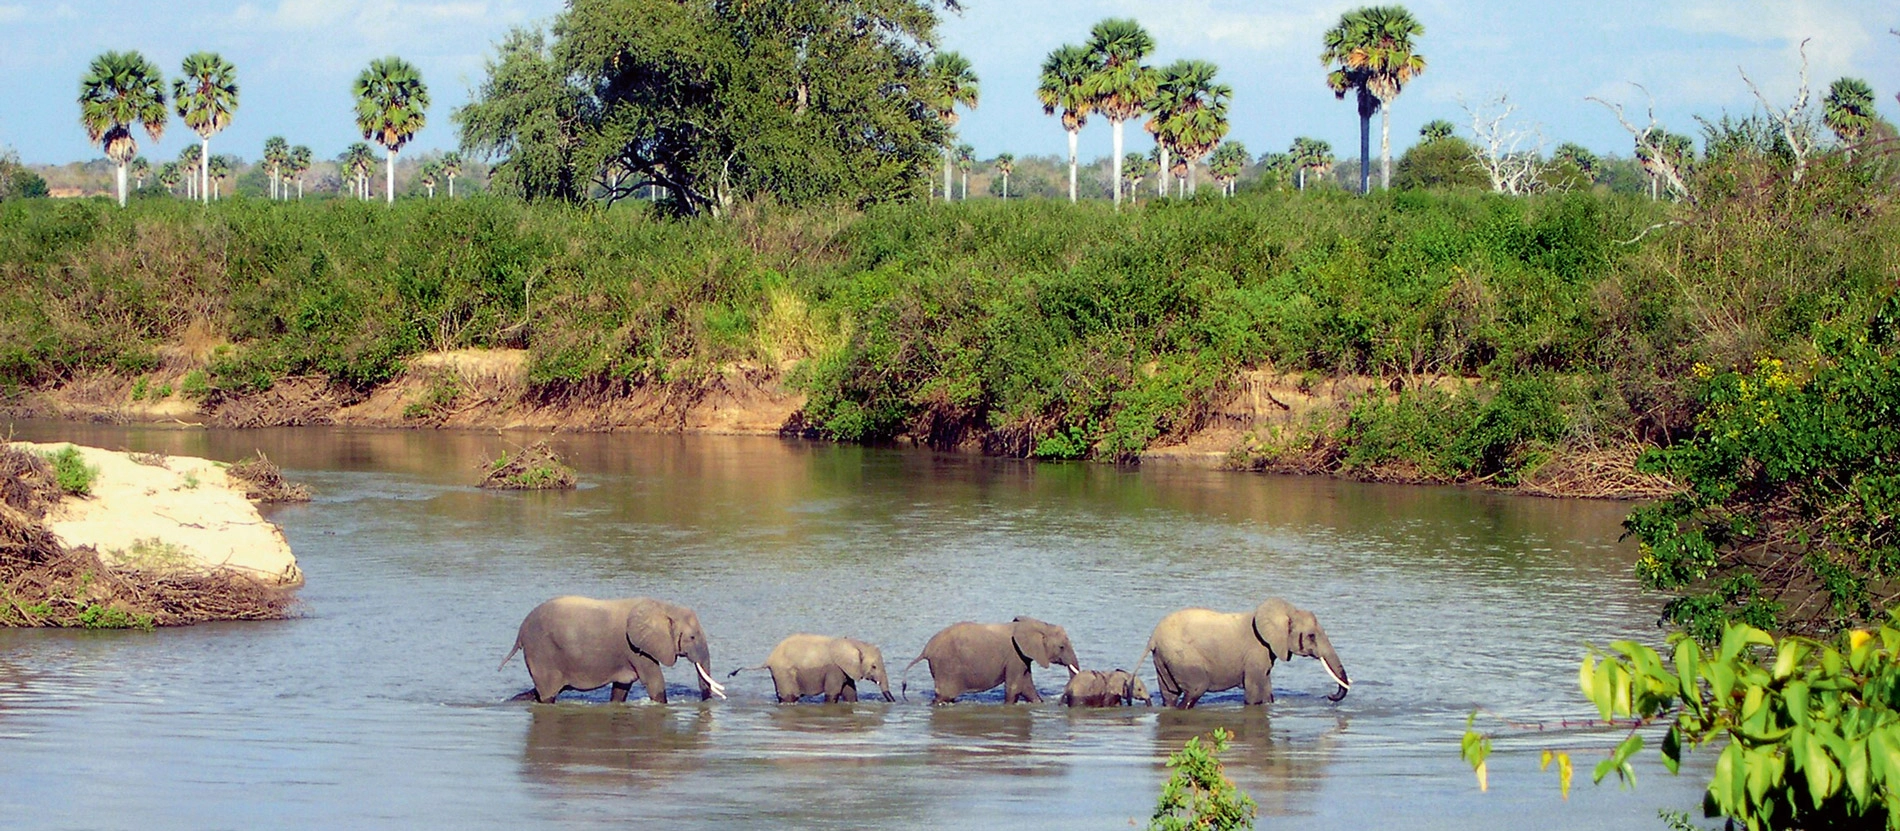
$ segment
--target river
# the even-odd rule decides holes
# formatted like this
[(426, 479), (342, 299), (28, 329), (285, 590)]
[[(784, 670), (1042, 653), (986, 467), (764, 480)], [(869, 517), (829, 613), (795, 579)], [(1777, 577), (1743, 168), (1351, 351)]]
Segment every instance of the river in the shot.
[[(737, 437), (570, 434), (554, 441), (581, 473), (582, 488), (566, 493), (486, 492), (473, 487), (479, 463), (528, 435), (314, 428), (243, 431), (21, 421), (13, 437), (234, 460), (260, 448), (318, 494), (310, 504), (272, 508), (308, 578), (296, 619), (143, 632), (0, 631), (0, 825), (37, 828), (606, 828), (641, 820), (670, 827), (1109, 828), (1143, 827), (1167, 773), (1163, 761), (1188, 738), (1222, 726), (1236, 735), (1225, 770), (1259, 802), (1263, 828), (1660, 828), (1657, 808), (1693, 809), (1714, 754), (1698, 754), (1673, 778), (1646, 751), (1635, 790), (1589, 785), (1588, 771), (1617, 733), (1562, 733), (1501, 739), (1485, 794), (1457, 753), (1466, 714), (1476, 707), (1523, 722), (1591, 715), (1574, 681), (1584, 643), (1630, 637), (1660, 644), (1656, 605), (1629, 576), (1633, 547), (1616, 541), (1625, 505), (1160, 467), (1132, 470)], [(731, 700), (699, 703), (685, 661), (668, 673), (674, 704), (606, 704), (605, 690), (544, 706), (507, 701), (530, 685), (520, 658), (497, 670), (526, 611), (550, 596), (661, 596), (694, 607), (705, 623), (717, 671), (760, 663), (778, 638), (796, 631), (852, 635), (880, 644), (895, 674), (945, 624), (1033, 615), (1068, 628), (1085, 669), (1130, 665), (1162, 615), (1188, 605), (1240, 611), (1275, 593), (1318, 613), (1355, 684), (1338, 705), (1319, 662), (1302, 658), (1275, 670), (1276, 704), (1243, 709), (1236, 691), (1206, 697), (1199, 709), (1066, 710), (1053, 702), (1065, 672), (1037, 670), (1047, 705), (999, 705), (1000, 695), (933, 709), (924, 665), (911, 672), (908, 702), (776, 706), (765, 672), (725, 679)], [(1578, 782), (1567, 801), (1537, 759), (1546, 746), (1577, 751)]]

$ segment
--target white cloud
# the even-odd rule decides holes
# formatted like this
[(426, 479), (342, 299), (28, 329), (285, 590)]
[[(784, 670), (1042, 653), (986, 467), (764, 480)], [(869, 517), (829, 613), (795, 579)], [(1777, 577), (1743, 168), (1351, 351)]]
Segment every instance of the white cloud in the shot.
[(8, 23), (19, 22), (25, 20), (27, 15), (27, 11), (25, 7), (20, 5), (0, 5), (0, 23)]

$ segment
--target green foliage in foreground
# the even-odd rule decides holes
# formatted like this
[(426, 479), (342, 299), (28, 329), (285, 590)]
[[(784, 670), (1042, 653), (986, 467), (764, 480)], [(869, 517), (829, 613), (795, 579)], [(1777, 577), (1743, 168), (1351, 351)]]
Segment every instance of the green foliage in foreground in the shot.
[(1188, 831), (1192, 829), (1207, 829), (1211, 831), (1239, 831), (1253, 828), (1258, 809), (1255, 801), (1225, 776), (1218, 756), (1226, 750), (1232, 734), (1223, 729), (1216, 729), (1211, 736), (1211, 746), (1204, 746), (1199, 736), (1190, 738), (1181, 750), (1170, 755), (1166, 765), (1174, 772), (1164, 786), (1149, 826), (1150, 831)]
[(62, 492), (69, 495), (85, 496), (90, 494), (92, 485), (99, 472), (97, 467), (86, 464), (82, 453), (74, 445), (67, 445), (59, 450), (41, 454), (53, 468), (55, 479)]
[(1698, 373), (1705, 378), (1695, 438), (1649, 455), (1643, 464), (1687, 482), (1690, 489), (1675, 498), (1634, 510), (1626, 524), (1643, 549), (1636, 571), (1648, 587), (1677, 593), (1663, 614), (1703, 642), (1711, 642), (1731, 622), (1740, 621), (1764, 628), (1823, 633), (1872, 620), (1900, 595), (1894, 579), (1900, 575), (1900, 300), (1897, 296), (1866, 324), (1830, 330), (1816, 343), (1821, 356), (1799, 375), (1778, 360), (1764, 359), (1750, 372)]
[[(1665, 767), (1676, 774), (1684, 750), (1721, 745), (1703, 808), (1708, 817), (1726, 817), (1754, 831), (1776, 828), (1831, 829), (1900, 828), (1900, 624), (1891, 621), (1874, 633), (1855, 629), (1828, 643), (1794, 635), (1778, 640), (1754, 627), (1735, 623), (1724, 630), (1719, 647), (1707, 652), (1687, 634), (1673, 636), (1674, 662), (1666, 662), (1654, 649), (1629, 641), (1615, 642), (1610, 651), (1594, 650), (1580, 665), (1579, 682), (1604, 719), (1633, 718), (1639, 726), (1661, 720), (1671, 724), (1659, 750)], [(1635, 728), (1593, 771), (1598, 782), (1614, 771), (1627, 783), (1634, 781), (1630, 760), (1643, 750), (1645, 740)], [(1491, 738), (1468, 730), (1463, 753), (1483, 782)]]

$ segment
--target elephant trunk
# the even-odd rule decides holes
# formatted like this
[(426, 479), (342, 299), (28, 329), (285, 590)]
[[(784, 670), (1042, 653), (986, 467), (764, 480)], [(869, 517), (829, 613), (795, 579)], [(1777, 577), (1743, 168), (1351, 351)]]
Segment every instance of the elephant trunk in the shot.
[(684, 656), (693, 664), (700, 681), (699, 686), (703, 700), (709, 700), (713, 697), (726, 698), (723, 686), (713, 679), (710, 673), (710, 660), (709, 649), (702, 640), (688, 648)]
[(1349, 678), (1338, 656), (1328, 642), (1322, 642), (1317, 655), (1325, 669), (1337, 685), (1337, 689), (1334, 694), (1327, 696), (1328, 700), (1336, 702), (1342, 700), (1347, 694), (1351, 686)]
[(894, 702), (896, 699), (889, 690), (888, 674), (880, 670), (874, 679), (878, 685), (882, 693), (883, 700), (887, 702)]

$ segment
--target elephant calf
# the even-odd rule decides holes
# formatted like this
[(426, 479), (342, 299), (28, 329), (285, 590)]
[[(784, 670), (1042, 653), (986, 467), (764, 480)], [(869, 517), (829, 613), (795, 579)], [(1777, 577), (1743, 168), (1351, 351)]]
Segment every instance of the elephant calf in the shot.
[(857, 681), (869, 679), (878, 685), (885, 701), (895, 700), (889, 692), (886, 666), (879, 647), (856, 639), (808, 634), (794, 634), (781, 641), (769, 655), (764, 665), (733, 670), (729, 678), (747, 670), (768, 669), (771, 673), (777, 698), (780, 703), (794, 703), (804, 696), (822, 695), (826, 703), (858, 701)]
[(516, 652), (522, 652), (534, 685), (535, 700), (548, 703), (564, 690), (591, 690), (612, 683), (611, 701), (624, 701), (634, 681), (644, 682), (651, 700), (661, 704), (668, 700), (661, 666), (673, 667), (678, 657), (687, 657), (698, 671), (702, 700), (724, 695), (723, 687), (709, 676), (709, 645), (696, 613), (690, 608), (648, 598), (601, 600), (567, 595), (546, 601), (530, 611), (520, 626), (514, 646), (502, 663), (503, 668)]
[(932, 637), (921, 654), (904, 669), (906, 674), (916, 663), (928, 660), (935, 687), (934, 704), (949, 704), (965, 692), (985, 691), (1004, 684), (1006, 704), (1021, 701), (1036, 703), (1042, 700), (1034, 685), (1030, 666), (1032, 662), (1046, 668), (1054, 662), (1066, 667), (1072, 676), (1080, 672), (1071, 641), (1062, 627), (1027, 617), (1018, 617), (1009, 623), (984, 624), (969, 622), (953, 624)]
[(1312, 612), (1296, 608), (1281, 598), (1268, 598), (1251, 612), (1225, 613), (1202, 609), (1185, 609), (1170, 614), (1157, 625), (1137, 665), (1151, 653), (1163, 702), (1178, 708), (1192, 708), (1205, 693), (1244, 686), (1246, 704), (1262, 704), (1274, 701), (1270, 677), (1275, 662), (1300, 655), (1319, 659), (1339, 688), (1329, 699), (1340, 701), (1351, 687), (1344, 667)]
[(1061, 703), (1068, 706), (1103, 707), (1114, 707), (1139, 701), (1152, 706), (1152, 697), (1140, 677), (1119, 668), (1109, 672), (1094, 670), (1082, 671), (1071, 677), (1061, 697)]

